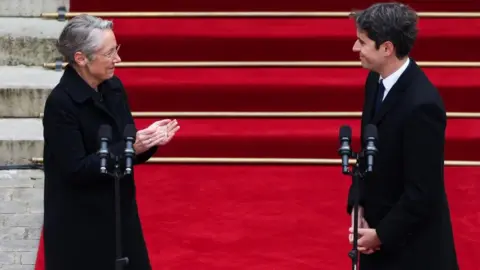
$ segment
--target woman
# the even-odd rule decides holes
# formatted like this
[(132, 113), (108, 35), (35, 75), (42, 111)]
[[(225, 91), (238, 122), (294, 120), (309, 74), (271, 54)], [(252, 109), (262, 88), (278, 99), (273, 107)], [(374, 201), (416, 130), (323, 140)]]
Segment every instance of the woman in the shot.
[[(125, 148), (123, 133), (126, 125), (134, 123), (122, 83), (114, 74), (115, 65), (121, 61), (118, 52), (118, 46), (112, 28), (112, 22), (86, 15), (81, 15), (70, 20), (59, 37), (57, 47), (68, 63), (60, 82), (52, 91), (46, 102), (43, 121), (45, 146), (44, 151), (45, 183), (44, 206), (44, 238), (46, 270), (115, 270), (115, 229), (114, 178), (100, 173), (100, 159), (97, 153), (99, 146), (98, 132), (101, 125), (110, 125), (112, 129), (112, 138), (109, 144), (110, 154), (121, 155)], [(122, 269), (146, 270), (151, 268), (138, 214), (135, 193), (134, 179), (133, 174), (120, 180), (122, 227), (122, 243), (123, 255), (129, 259), (129, 265)], [(177, 121), (163, 120), (154, 123), (149, 127), (137, 132), (134, 147), (136, 153), (135, 160), (136, 164), (145, 162), (154, 154), (158, 146), (168, 143), (179, 128)]]

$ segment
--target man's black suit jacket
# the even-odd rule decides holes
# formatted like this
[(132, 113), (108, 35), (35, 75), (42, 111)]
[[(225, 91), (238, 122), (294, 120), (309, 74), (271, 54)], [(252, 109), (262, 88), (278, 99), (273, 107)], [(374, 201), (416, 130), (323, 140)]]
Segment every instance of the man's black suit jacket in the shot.
[[(387, 95), (377, 113), (373, 111), (379, 77), (379, 73), (369, 72), (366, 83), (365, 100), (362, 117), (362, 138), (364, 127), (368, 124), (376, 124), (378, 131), (378, 140), (376, 145), (379, 151), (375, 159), (373, 172), (365, 177), (360, 186), (361, 190), (360, 205), (364, 207), (366, 220), (371, 228), (375, 228), (382, 243), (380, 250), (370, 255), (360, 255), (360, 266), (362, 270), (458, 270), (448, 203), (444, 185), (444, 151), (446, 120), (446, 113), (443, 102), (436, 88), (411, 58), (410, 64)], [(349, 195), (347, 211), (351, 213), (353, 199), (351, 187)]]

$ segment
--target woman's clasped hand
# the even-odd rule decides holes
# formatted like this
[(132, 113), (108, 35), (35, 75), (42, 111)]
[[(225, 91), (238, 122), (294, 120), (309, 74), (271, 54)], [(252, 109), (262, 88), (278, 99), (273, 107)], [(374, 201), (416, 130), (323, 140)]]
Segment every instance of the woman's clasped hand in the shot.
[(148, 127), (144, 129), (138, 131), (136, 135), (136, 141), (134, 145), (135, 150), (137, 154), (140, 154), (155, 146), (166, 145), (173, 138), (175, 134), (180, 128), (178, 124), (177, 120), (165, 119), (164, 120), (160, 120), (153, 123)]

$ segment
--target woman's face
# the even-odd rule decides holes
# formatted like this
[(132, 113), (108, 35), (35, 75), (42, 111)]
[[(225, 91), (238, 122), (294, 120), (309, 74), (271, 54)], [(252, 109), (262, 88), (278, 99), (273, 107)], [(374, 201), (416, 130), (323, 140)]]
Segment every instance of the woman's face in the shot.
[(115, 36), (112, 30), (103, 30), (100, 35), (101, 35), (101, 44), (97, 50), (93, 55), (92, 61), (82, 57), (77, 62), (80, 66), (84, 67), (89, 74), (91, 76), (100, 82), (109, 79), (114, 75), (115, 65), (121, 61), (118, 52), (120, 46), (117, 44)]

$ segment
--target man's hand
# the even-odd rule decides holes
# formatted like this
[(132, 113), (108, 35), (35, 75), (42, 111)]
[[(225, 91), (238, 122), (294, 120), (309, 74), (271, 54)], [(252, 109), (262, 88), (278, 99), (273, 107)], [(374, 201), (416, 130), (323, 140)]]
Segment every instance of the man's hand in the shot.
[[(364, 208), (360, 206), (359, 205), (358, 212), (358, 223), (359, 233), (361, 228), (362, 229), (368, 229), (370, 228), (367, 222), (364, 217)], [(366, 247), (359, 244), (358, 245), (358, 251), (364, 254), (371, 254), (376, 250), (378, 250), (378, 248), (374, 249), (371, 249)], [(353, 234), (354, 218), (354, 214), (352, 209), (351, 218), (351, 226), (349, 230), (350, 231), (349, 236), (349, 240), (350, 244), (353, 244)], [(359, 241), (360, 239), (360, 233), (359, 234)], [(360, 243), (360, 242), (361, 241), (357, 242)]]
[[(358, 250), (361, 252), (365, 254), (370, 254), (377, 250), (381, 249), (380, 248), (381, 243), (378, 237), (375, 229), (367, 228), (359, 228), (358, 231), (359, 238), (357, 243), (358, 245)], [(353, 228), (350, 228), (349, 231), (352, 235), (353, 233)]]

